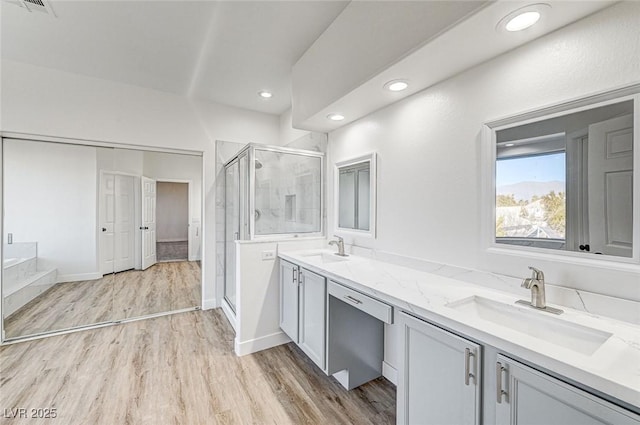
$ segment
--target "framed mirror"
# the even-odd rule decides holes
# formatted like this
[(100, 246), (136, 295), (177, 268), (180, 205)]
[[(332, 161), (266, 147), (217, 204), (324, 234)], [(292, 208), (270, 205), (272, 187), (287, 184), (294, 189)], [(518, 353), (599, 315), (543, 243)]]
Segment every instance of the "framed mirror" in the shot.
[(335, 163), (335, 203), (336, 207), (335, 216), (337, 232), (353, 232), (363, 235), (375, 237), (376, 159), (375, 152), (366, 155)]
[(543, 252), (574, 256), (593, 257), (618, 261), (638, 261), (638, 235), (639, 217), (637, 193), (638, 181), (638, 98), (637, 89), (630, 88), (617, 93), (609, 93), (488, 124), (491, 162), (491, 187), (487, 192), (490, 209), (491, 247)]
[(4, 340), (8, 341), (75, 329), (105, 325), (138, 318), (195, 308), (201, 305), (202, 207), (202, 156), (197, 153), (160, 152), (123, 147), (9, 138), (3, 138), (3, 258), (2, 283), (0, 287)]

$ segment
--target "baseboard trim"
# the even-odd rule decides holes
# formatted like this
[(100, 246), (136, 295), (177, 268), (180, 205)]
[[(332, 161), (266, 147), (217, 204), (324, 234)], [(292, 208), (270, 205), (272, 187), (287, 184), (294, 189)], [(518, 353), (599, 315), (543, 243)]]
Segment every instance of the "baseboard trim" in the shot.
[(237, 356), (243, 356), (291, 342), (291, 340), (284, 332), (280, 331), (272, 334), (250, 340), (249, 341), (239, 342), (237, 335), (235, 341), (235, 352)]
[(102, 278), (104, 276), (98, 272), (94, 272), (92, 273), (70, 274), (62, 275), (58, 274), (56, 281), (57, 283), (70, 282), (84, 281), (95, 280)]
[(216, 299), (214, 298), (210, 298), (208, 299), (204, 299), (202, 302), (202, 310), (206, 310), (213, 309), (217, 307)]
[(234, 332), (237, 332), (235, 314), (225, 299), (222, 300), (221, 307), (223, 312), (230, 324), (234, 330)]
[(383, 361), (382, 366), (382, 375), (393, 384), (397, 386), (398, 380), (398, 372), (396, 368), (395, 368), (385, 361)]

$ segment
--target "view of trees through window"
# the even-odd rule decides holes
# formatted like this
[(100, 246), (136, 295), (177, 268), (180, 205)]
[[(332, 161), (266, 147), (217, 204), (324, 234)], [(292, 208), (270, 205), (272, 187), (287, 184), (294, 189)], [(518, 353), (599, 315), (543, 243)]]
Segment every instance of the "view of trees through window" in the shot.
[(565, 239), (566, 229), (566, 179), (565, 152), (555, 152), (549, 154), (499, 159), (496, 163), (496, 238), (506, 238)]

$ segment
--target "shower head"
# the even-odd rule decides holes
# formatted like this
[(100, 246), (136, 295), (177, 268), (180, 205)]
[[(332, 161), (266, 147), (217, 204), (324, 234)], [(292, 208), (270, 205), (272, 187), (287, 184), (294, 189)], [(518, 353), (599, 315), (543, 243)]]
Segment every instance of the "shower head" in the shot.
[(254, 162), (256, 171), (257, 169), (261, 169), (263, 165), (258, 159), (255, 159)]

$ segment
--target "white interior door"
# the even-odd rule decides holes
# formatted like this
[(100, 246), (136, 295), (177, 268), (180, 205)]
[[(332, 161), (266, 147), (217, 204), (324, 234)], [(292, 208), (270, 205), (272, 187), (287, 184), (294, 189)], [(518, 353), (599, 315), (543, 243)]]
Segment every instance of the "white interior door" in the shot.
[(115, 175), (108, 173), (102, 173), (100, 181), (99, 210), (99, 217), (100, 227), (99, 231), (100, 237), (100, 257), (101, 273), (104, 275), (114, 272), (114, 245), (115, 223)]
[(157, 262), (156, 251), (156, 181), (152, 179), (143, 176), (141, 179), (142, 189), (142, 269), (144, 270), (151, 266)]
[(589, 125), (588, 155), (589, 241), (591, 252), (628, 257), (632, 257), (632, 229), (633, 219), (632, 215), (633, 171), (633, 115), (627, 115)]
[(114, 254), (114, 271), (117, 272), (132, 269), (135, 265), (135, 218), (134, 177), (122, 175), (115, 175), (115, 228), (114, 241), (115, 245)]

